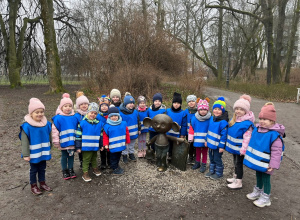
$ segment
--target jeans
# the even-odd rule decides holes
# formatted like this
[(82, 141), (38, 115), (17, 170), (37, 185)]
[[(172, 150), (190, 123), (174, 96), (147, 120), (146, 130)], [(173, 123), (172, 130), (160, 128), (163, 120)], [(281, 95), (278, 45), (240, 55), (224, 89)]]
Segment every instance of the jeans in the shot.
[(119, 163), (121, 155), (121, 152), (113, 152), (115, 153), (110, 153), (110, 158), (111, 168), (114, 170), (118, 168), (119, 167)]
[(74, 151), (71, 157), (68, 151), (70, 150), (61, 150), (61, 162), (62, 170), (71, 169), (73, 169), (74, 157)]
[(41, 182), (45, 181), (45, 175), (46, 165), (46, 161), (42, 161), (38, 163), (30, 163), (30, 184), (38, 183), (37, 182), (36, 174), (38, 174), (38, 181)]
[(210, 167), (210, 171), (211, 173), (215, 173), (219, 176), (223, 176), (223, 172), (224, 166), (222, 161), (222, 157), (223, 153), (219, 153), (219, 148), (218, 148), (214, 150), (213, 149), (209, 149)]

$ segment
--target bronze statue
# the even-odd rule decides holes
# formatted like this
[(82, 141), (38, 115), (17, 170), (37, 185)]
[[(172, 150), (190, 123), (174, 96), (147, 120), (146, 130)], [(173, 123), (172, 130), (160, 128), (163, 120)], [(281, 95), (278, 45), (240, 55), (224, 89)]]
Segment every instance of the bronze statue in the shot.
[(167, 163), (166, 160), (169, 147), (169, 141), (167, 140), (172, 140), (172, 141), (181, 143), (185, 142), (185, 139), (181, 138), (174, 137), (166, 134), (171, 128), (175, 131), (179, 131), (180, 130), (180, 126), (169, 117), (168, 115), (164, 114), (158, 114), (152, 119), (148, 117), (146, 117), (143, 121), (144, 126), (148, 127), (152, 126), (155, 131), (159, 133), (158, 135), (154, 136), (151, 140), (147, 142), (148, 149), (146, 155), (147, 160), (152, 158), (152, 154), (154, 158), (154, 152), (150, 150), (149, 146), (155, 142), (156, 161), (156, 165), (159, 166), (157, 170), (161, 172), (166, 171), (167, 167)]

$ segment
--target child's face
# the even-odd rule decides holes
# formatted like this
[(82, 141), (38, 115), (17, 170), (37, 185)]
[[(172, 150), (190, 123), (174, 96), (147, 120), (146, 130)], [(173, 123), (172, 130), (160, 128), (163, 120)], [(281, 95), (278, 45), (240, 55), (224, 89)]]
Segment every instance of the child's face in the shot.
[(90, 113), (89, 111), (87, 115), (88, 119), (93, 120), (97, 117), (97, 112), (95, 111), (90, 111)]
[(246, 112), (243, 108), (237, 107), (236, 109), (235, 107), (235, 112), (236, 116), (240, 117), (245, 115), (246, 113)]
[(72, 110), (72, 105), (70, 104), (65, 104), (62, 108), (62, 112), (65, 114), (70, 114)]
[(203, 116), (207, 115), (208, 111), (209, 110), (203, 109), (201, 109), (197, 112), (199, 112), (199, 115)]
[(222, 115), (222, 110), (219, 108), (214, 108), (213, 111), (214, 116), (218, 117)]
[(104, 104), (102, 104), (100, 109), (102, 113), (103, 112), (107, 112), (108, 110), (108, 106)]
[(44, 116), (44, 109), (40, 109), (42, 108), (38, 109), (37, 109), (31, 113), (31, 116), (34, 121), (39, 122), (41, 121)]
[(112, 98), (113, 102), (117, 102), (121, 100), (120, 99), (118, 96), (113, 96)]
[(145, 101), (144, 103), (143, 101), (139, 103), (139, 107), (143, 109), (146, 107)]
[(160, 107), (162, 103), (161, 102), (160, 100), (155, 100), (154, 103), (155, 108), (156, 108)]
[(176, 102), (175, 102), (171, 105), (173, 105), (174, 109), (178, 109), (181, 105), (180, 103)]
[(85, 111), (87, 111), (88, 107), (88, 103), (84, 103), (79, 106), (80, 110)]
[(135, 105), (134, 103), (130, 103), (126, 105), (126, 108), (131, 110), (134, 109)]
[(275, 123), (275, 122), (268, 119), (259, 118), (259, 124), (261, 127), (268, 128), (272, 127)]
[(119, 117), (116, 115), (114, 115), (109, 118), (113, 121), (118, 121)]
[(188, 101), (188, 106), (191, 108), (195, 108), (196, 104), (196, 102), (194, 101), (190, 101), (189, 103)]

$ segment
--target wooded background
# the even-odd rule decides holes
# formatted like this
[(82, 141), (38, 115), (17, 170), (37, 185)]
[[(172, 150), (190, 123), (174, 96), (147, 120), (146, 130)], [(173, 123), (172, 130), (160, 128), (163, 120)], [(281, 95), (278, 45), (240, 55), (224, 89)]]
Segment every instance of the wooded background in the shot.
[[(206, 76), (212, 76), (224, 81), (224, 75), (229, 72), (230, 79), (241, 78), (245, 80), (257, 80), (256, 75), (257, 69), (266, 68), (266, 84), (290, 83), (290, 76), (291, 68), (297, 66), (300, 59), (298, 53), (299, 35), (297, 31), (299, 20), (300, 0), (219, 0), (215, 1), (191, 0), (138, 0), (134, 1), (116, 0), (74, 0), (70, 1), (48, 0), (2, 0), (0, 4), (0, 25), (1, 29), (0, 42), (0, 76), (8, 78), (12, 88), (20, 87), (22, 77), (46, 76), (49, 80), (50, 92), (63, 92), (62, 76), (70, 76), (76, 79), (89, 81), (91, 85), (105, 87), (112, 80), (117, 86), (139, 91), (153, 88), (160, 83), (160, 75), (174, 75), (186, 74)], [(145, 85), (140, 84), (145, 81)]]

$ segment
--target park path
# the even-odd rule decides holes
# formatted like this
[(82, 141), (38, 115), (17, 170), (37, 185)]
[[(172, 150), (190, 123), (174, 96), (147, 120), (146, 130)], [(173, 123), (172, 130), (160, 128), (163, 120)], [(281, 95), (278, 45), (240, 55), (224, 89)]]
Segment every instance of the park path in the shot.
[[(277, 113), (277, 122), (284, 125), (286, 129), (286, 138), (284, 139), (285, 143), (285, 155), (297, 164), (298, 168), (300, 165), (300, 113), (300, 104), (293, 103), (273, 102), (275, 106)], [(210, 87), (206, 87), (204, 93), (205, 95), (214, 100), (216, 100), (219, 96), (223, 96), (227, 105), (227, 109), (229, 112), (230, 117), (232, 117), (233, 107), (234, 102), (244, 93), (238, 93), (219, 89)], [(258, 122), (258, 115), (262, 107), (268, 100), (261, 99), (252, 97), (251, 105), (251, 109), (254, 113), (256, 118), (256, 122)], [(296, 98), (296, 90), (295, 92), (295, 100)]]

